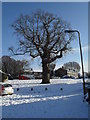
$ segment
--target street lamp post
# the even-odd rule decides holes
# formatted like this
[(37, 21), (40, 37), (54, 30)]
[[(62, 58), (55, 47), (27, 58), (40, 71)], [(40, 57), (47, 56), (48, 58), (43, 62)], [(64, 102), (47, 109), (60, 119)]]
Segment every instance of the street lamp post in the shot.
[(83, 81), (83, 90), (84, 96), (86, 94), (85, 89), (85, 83), (84, 76), (84, 72), (83, 59), (82, 50), (80, 38), (80, 32), (77, 30), (65, 30), (65, 33), (69, 33), (76, 32), (78, 33), (79, 43), (80, 51), (81, 61), (82, 69)]

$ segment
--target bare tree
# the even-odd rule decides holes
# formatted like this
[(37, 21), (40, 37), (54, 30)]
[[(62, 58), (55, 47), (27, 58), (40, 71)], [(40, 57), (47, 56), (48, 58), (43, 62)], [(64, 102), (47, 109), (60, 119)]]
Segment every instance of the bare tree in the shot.
[(76, 72), (80, 72), (80, 67), (79, 63), (75, 62), (68, 62), (64, 64), (63, 67), (63, 68), (68, 70), (72, 70)]
[(71, 50), (70, 44), (74, 37), (73, 38), (73, 34), (68, 34), (68, 36), (65, 35), (64, 30), (70, 28), (68, 24), (62, 19), (50, 13), (42, 11), (39, 10), (29, 16), (30, 15), (20, 15), (20, 16), (12, 25), (13, 29), (14, 27), (15, 32), (18, 36), (20, 38), (18, 46), (20, 46), (16, 49), (12, 48), (14, 47), (9, 48), (10, 52), (11, 50), (14, 55), (23, 55), (27, 53), (29, 53), (31, 57), (33, 57), (34, 58), (39, 56), (41, 58), (42, 62), (42, 74), (43, 78), (42, 79), (42, 83), (50, 83), (50, 71), (49, 67), (50, 63), (54, 62), (57, 59), (62, 57), (62, 54), (64, 54)]

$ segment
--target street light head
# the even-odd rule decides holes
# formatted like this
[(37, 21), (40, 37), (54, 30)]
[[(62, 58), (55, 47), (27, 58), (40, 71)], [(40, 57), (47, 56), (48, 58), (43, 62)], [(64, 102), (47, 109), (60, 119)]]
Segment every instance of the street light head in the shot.
[(65, 30), (65, 33), (69, 33), (74, 32), (76, 31), (70, 30)]
[(78, 30), (65, 30), (65, 33), (69, 33), (76, 32), (79, 34), (80, 34)]

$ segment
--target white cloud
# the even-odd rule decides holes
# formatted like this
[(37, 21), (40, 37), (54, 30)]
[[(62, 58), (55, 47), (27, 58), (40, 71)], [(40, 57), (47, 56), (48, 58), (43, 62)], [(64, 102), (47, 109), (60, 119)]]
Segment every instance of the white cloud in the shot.
[[(90, 51), (90, 46), (86, 45), (88, 46), (83, 46), (82, 49), (83, 52), (87, 52)], [(71, 49), (76, 52), (79, 52), (80, 48), (78, 48), (80, 47), (76, 48)]]

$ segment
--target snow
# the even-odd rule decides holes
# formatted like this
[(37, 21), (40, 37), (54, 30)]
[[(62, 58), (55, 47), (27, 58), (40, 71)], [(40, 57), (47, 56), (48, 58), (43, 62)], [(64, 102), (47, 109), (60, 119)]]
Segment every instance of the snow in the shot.
[[(0, 101), (2, 98), (2, 103), (0, 103), (0, 108), (2, 105), (2, 114), (3, 118), (88, 118), (88, 103), (84, 102), (83, 101), (83, 90), (82, 79), (51, 79), (51, 84), (40, 84), (41, 82), (41, 80), (16, 80), (10, 81), (9, 79), (8, 83), (12, 84), (14, 89), (14, 94), (1, 97), (0, 96)], [(19, 88), (19, 91), (17, 91), (17, 88)], [(33, 90), (30, 89), (33, 88)], [(46, 89), (47, 87), (47, 91)], [(62, 87), (62, 91), (61, 89)]]

